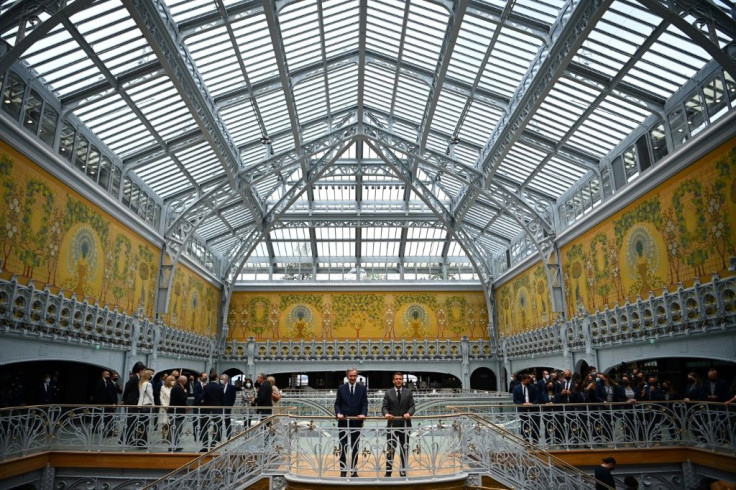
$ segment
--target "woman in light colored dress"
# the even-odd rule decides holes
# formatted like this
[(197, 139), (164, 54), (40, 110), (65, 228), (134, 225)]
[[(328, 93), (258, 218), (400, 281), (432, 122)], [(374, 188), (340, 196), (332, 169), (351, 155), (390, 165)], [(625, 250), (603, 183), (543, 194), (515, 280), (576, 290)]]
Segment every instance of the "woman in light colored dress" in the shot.
[(268, 376), (266, 380), (268, 381), (272, 388), (272, 400), (273, 408), (272, 413), (277, 414), (281, 413), (281, 409), (277, 408), (280, 403), (281, 394), (275, 383), (275, 378), (272, 376)]
[(170, 418), (168, 414), (168, 408), (170, 405), (170, 396), (171, 390), (174, 385), (176, 379), (172, 374), (171, 376), (166, 377), (160, 393), (160, 400), (161, 406), (159, 409), (158, 425), (161, 427), (163, 440), (168, 443), (171, 443), (170, 425)]
[(144, 448), (148, 443), (148, 427), (150, 420), (150, 416), (152, 408), (155, 404), (152, 384), (150, 380), (153, 374), (152, 370), (145, 369), (140, 372), (138, 408), (139, 406), (139, 417), (136, 429), (137, 445)]

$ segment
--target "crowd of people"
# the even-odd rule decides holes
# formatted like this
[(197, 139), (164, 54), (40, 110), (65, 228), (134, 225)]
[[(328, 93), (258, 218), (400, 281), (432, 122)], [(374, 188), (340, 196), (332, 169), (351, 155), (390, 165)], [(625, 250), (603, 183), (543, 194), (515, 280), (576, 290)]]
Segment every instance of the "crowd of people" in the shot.
[(728, 404), (736, 402), (736, 377), (730, 385), (720, 378), (716, 369), (710, 369), (704, 381), (694, 372), (687, 373), (687, 385), (681, 393), (677, 391), (673, 382), (667, 379), (659, 380), (656, 375), (645, 373), (636, 369), (622, 374), (618, 380), (592, 367), (584, 377), (577, 373), (573, 374), (570, 369), (554, 371), (543, 371), (539, 380), (534, 373), (514, 374), (509, 385), (509, 390), (516, 404), (520, 405), (580, 403), (602, 403), (648, 401), (670, 401), (681, 400), (693, 402), (720, 402)]

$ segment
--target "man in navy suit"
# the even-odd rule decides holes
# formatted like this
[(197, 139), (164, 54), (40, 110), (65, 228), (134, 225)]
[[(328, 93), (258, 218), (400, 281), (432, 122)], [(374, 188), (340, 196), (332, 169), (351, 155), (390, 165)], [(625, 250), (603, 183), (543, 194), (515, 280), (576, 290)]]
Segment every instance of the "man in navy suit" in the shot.
[(348, 468), (346, 464), (346, 448), (349, 436), (351, 440), (351, 464), (350, 469), (352, 477), (358, 477), (357, 468), (360, 432), (367, 414), (368, 402), (366, 385), (357, 383), (358, 370), (351, 368), (346, 371), (348, 382), (338, 387), (335, 405), (335, 413), (338, 420), (340, 447), (340, 468), (342, 478), (347, 475)]
[(531, 436), (531, 440), (536, 443), (538, 439), (538, 429), (532, 417), (532, 412), (537, 399), (535, 387), (531, 382), (531, 376), (528, 374), (524, 374), (521, 379), (521, 383), (514, 388), (513, 397), (513, 403), (517, 405), (517, 411), (519, 415), (522, 437), (526, 439), (527, 435)]
[[(223, 391), (224, 401), (223, 405), (227, 407), (231, 407), (234, 405), (236, 398), (236, 394), (235, 387), (229, 383), (229, 376), (226, 374), (221, 374), (220, 381)], [(226, 439), (230, 439), (232, 434), (231, 423), (231, 408), (225, 408), (223, 414), (225, 426)]]
[(393, 374), (393, 388), (386, 390), (382, 405), (382, 414), (387, 420), (387, 435), (388, 449), (386, 459), (386, 478), (391, 476), (396, 446), (399, 446), (401, 466), (400, 471), (400, 476), (406, 476), (408, 440), (408, 432), (406, 428), (411, 426), (411, 418), (415, 411), (415, 406), (412, 391), (403, 387), (403, 374), (398, 372)]
[[(201, 440), (204, 447), (199, 451), (204, 452), (212, 449), (220, 440), (220, 430), (221, 418), (219, 415), (224, 403), (224, 393), (222, 387), (217, 384), (218, 377), (216, 372), (211, 371), (209, 375), (209, 382), (204, 386), (202, 396), (200, 400), (200, 405), (208, 408), (202, 408), (200, 418), (204, 419), (200, 421), (201, 431)], [(213, 424), (214, 428), (211, 440), (210, 437), (210, 424)]]

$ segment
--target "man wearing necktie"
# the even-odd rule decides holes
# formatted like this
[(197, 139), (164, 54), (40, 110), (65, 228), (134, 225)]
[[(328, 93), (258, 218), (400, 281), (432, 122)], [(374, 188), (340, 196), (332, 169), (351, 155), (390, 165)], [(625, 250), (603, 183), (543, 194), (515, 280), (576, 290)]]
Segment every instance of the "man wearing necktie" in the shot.
[(538, 429), (532, 419), (531, 414), (533, 407), (536, 402), (536, 391), (531, 381), (531, 376), (528, 374), (524, 374), (521, 379), (521, 383), (514, 388), (513, 397), (513, 403), (517, 405), (517, 411), (519, 415), (521, 430), (521, 436), (526, 439), (529, 435), (531, 438), (531, 442), (536, 443), (538, 439)]
[[(352, 477), (358, 477), (357, 468), (359, 448), (359, 440), (362, 426), (367, 414), (368, 405), (367, 390), (365, 385), (357, 383), (358, 373), (357, 369), (351, 368), (346, 371), (348, 382), (341, 385), (338, 389), (335, 404), (335, 413), (338, 420), (340, 448), (340, 467), (341, 477), (346, 477), (349, 470)], [(350, 437), (351, 467), (346, 466), (346, 453), (348, 441)]]
[(382, 414), (387, 420), (387, 434), (386, 477), (391, 477), (396, 446), (398, 445), (400, 454), (400, 476), (405, 476), (408, 463), (407, 455), (409, 442), (409, 436), (407, 428), (411, 426), (411, 418), (415, 411), (415, 406), (412, 391), (403, 387), (403, 374), (399, 372), (393, 374), (393, 388), (386, 391), (382, 405)]

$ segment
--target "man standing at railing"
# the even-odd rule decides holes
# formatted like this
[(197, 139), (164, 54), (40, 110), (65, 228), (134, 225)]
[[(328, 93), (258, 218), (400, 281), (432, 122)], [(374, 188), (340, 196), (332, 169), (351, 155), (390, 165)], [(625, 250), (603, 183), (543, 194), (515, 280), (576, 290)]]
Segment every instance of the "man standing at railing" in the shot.
[(400, 471), (400, 476), (406, 476), (406, 469), (408, 465), (407, 451), (409, 443), (408, 439), (409, 435), (407, 428), (411, 426), (411, 418), (415, 411), (415, 406), (412, 391), (403, 387), (403, 374), (398, 372), (393, 374), (393, 388), (386, 391), (383, 398), (382, 413), (387, 420), (387, 439), (388, 449), (386, 459), (386, 477), (391, 477), (396, 446), (399, 446), (401, 466)]
[(529, 374), (523, 374), (521, 378), (521, 383), (514, 388), (513, 397), (513, 403), (517, 405), (517, 411), (519, 415), (521, 430), (521, 435), (525, 440), (530, 435), (532, 443), (536, 443), (538, 439), (538, 429), (532, 418), (532, 412), (537, 399), (535, 387)]
[(352, 477), (358, 477), (357, 467), (360, 432), (367, 414), (368, 405), (367, 390), (365, 385), (357, 383), (358, 373), (357, 369), (351, 368), (346, 371), (348, 382), (338, 387), (335, 405), (335, 413), (338, 420), (340, 448), (340, 465), (341, 477), (346, 477), (348, 469), (346, 462), (346, 448), (349, 436), (351, 440), (350, 446), (352, 463), (350, 467)]

